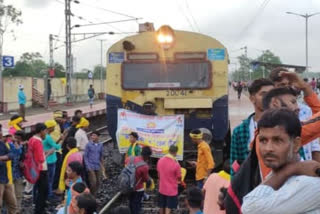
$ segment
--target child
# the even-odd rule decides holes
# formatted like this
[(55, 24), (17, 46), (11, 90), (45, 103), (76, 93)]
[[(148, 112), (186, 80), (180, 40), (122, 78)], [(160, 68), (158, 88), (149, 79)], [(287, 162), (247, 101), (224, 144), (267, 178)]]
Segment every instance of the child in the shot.
[(195, 187), (192, 187), (187, 190), (187, 192), (186, 203), (190, 214), (203, 214), (203, 211), (202, 213), (201, 209), (203, 202), (203, 197), (202, 192), (199, 188)]

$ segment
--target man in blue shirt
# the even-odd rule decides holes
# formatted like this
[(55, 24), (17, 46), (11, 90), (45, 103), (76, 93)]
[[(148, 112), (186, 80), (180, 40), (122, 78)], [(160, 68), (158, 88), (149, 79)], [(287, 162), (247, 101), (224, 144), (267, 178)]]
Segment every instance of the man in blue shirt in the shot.
[(84, 155), (84, 160), (86, 168), (88, 172), (88, 177), (89, 181), (90, 191), (95, 197), (96, 195), (98, 190), (101, 182), (100, 180), (101, 174), (102, 172), (103, 177), (106, 178), (103, 163), (103, 146), (99, 141), (99, 132), (95, 131), (91, 133), (91, 139), (89, 143), (86, 145)]
[(20, 116), (22, 117), (24, 122), (26, 122), (25, 117), (25, 108), (26, 100), (26, 96), (23, 90), (24, 90), (24, 86), (21, 84), (17, 87), (19, 88), (18, 95), (18, 101), (20, 108)]

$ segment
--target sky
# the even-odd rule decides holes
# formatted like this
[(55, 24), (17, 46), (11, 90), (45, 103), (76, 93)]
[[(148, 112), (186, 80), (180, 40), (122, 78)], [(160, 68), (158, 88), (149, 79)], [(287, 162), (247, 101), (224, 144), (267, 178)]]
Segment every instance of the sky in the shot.
[[(245, 52), (239, 48), (248, 46), (248, 57), (255, 58), (261, 54), (261, 50), (269, 49), (275, 54), (279, 56), (284, 64), (305, 65), (305, 19), (301, 17), (287, 14), (287, 11), (303, 14), (320, 12), (320, 0), (201, 0), (118, 0), (114, 1), (108, 0), (79, 0), (79, 4), (71, 3), (71, 11), (76, 16), (72, 18), (72, 25), (115, 21), (129, 19), (133, 17), (142, 18), (137, 21), (103, 25), (74, 28), (71, 33), (106, 32), (113, 31), (121, 34), (111, 35), (105, 35), (73, 44), (72, 49), (73, 54), (76, 59), (75, 70), (90, 69), (101, 63), (101, 38), (103, 41), (103, 65), (106, 64), (106, 52), (111, 45), (122, 38), (138, 31), (138, 23), (153, 22), (157, 30), (162, 25), (167, 24), (175, 29), (199, 32), (214, 37), (225, 45), (229, 52), (231, 63), (237, 63), (236, 57)], [(23, 24), (17, 27), (11, 26), (15, 33), (15, 40), (11, 34), (6, 34), (4, 40), (4, 55), (11, 55), (18, 59), (23, 52), (39, 52), (43, 56), (45, 61), (49, 61), (49, 34), (59, 35), (60, 41), (54, 41), (54, 47), (61, 47), (54, 51), (54, 60), (65, 65), (65, 49), (63, 43), (65, 34), (64, 21), (64, 0), (4, 0), (5, 4), (12, 4), (22, 11)], [(320, 41), (316, 38), (320, 38), (320, 15), (309, 18), (309, 61), (310, 71), (320, 72), (320, 63), (318, 51), (320, 51)]]

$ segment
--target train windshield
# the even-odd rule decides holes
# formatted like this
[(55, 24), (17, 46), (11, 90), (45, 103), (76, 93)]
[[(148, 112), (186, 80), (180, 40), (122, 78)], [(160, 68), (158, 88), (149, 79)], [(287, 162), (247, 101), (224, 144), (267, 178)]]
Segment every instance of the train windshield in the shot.
[(122, 69), (122, 85), (124, 89), (150, 89), (173, 88), (181, 88), (198, 89), (202, 89), (209, 88), (211, 83), (211, 67), (209, 62), (182, 62), (166, 63), (166, 64), (158, 62), (156, 63), (140, 63), (131, 62), (127, 63), (124, 63)]

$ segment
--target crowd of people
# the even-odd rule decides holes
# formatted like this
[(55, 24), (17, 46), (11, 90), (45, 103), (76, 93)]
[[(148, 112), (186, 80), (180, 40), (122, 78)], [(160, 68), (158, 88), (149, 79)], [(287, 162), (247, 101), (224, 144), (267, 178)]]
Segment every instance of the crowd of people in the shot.
[(57, 208), (57, 213), (82, 214), (92, 214), (96, 212), (97, 206), (97, 202), (95, 198), (98, 190), (101, 178), (100, 173), (105, 177), (106, 176), (103, 162), (103, 147), (99, 140), (99, 132), (93, 131), (88, 138), (87, 133), (90, 123), (82, 114), (82, 110), (77, 110), (70, 122), (66, 111), (57, 110), (53, 112), (53, 119), (44, 122), (36, 124), (33, 136), (28, 141), (22, 127), (23, 117), (19, 115), (12, 116), (8, 125), (10, 129), (0, 128), (0, 211), (6, 210), (8, 214), (13, 214), (22, 213), (22, 202), (23, 196), (32, 196), (34, 214), (42, 214), (46, 213), (46, 208), (48, 204), (60, 204)]
[[(249, 97), (255, 111), (233, 130), (230, 148), (230, 159), (225, 161), (221, 171), (215, 170), (215, 163), (209, 143), (204, 141), (203, 132), (199, 129), (192, 130), (189, 135), (197, 150), (197, 160), (186, 162), (195, 169), (195, 183), (190, 187), (185, 184), (186, 171), (176, 158), (179, 148), (175, 145), (170, 145), (168, 154), (157, 160), (156, 170), (158, 174), (158, 189), (157, 204), (160, 214), (169, 214), (172, 210), (179, 209), (179, 194), (186, 192), (185, 204), (191, 214), (215, 214), (219, 213), (236, 214), (281, 214), (320, 213), (320, 192), (315, 187), (320, 183), (320, 146), (318, 138), (320, 137), (320, 101), (312, 85), (295, 74), (284, 68), (275, 68), (268, 79), (263, 78), (254, 80), (248, 87)], [(83, 214), (91, 214), (97, 211), (97, 195), (102, 179), (108, 179), (104, 165), (103, 146), (99, 140), (100, 133), (94, 130), (88, 138), (87, 132), (90, 122), (82, 116), (81, 110), (77, 110), (70, 122), (65, 111), (54, 111), (52, 120), (36, 124), (34, 135), (27, 141), (21, 126), (24, 118), (15, 114), (10, 120), (8, 129), (1, 128), (0, 155), (0, 209), (6, 209), (9, 214), (21, 213), (23, 195), (32, 194), (35, 214), (43, 214), (48, 203), (60, 202), (56, 213)], [(124, 167), (119, 176), (119, 186), (121, 193), (128, 196), (128, 206), (117, 207), (113, 212), (137, 214), (141, 213), (143, 200), (149, 200), (147, 190), (154, 189), (156, 185), (149, 174), (150, 157), (153, 149), (140, 143), (138, 133), (132, 132), (127, 136), (130, 143), (124, 162)]]
[[(231, 173), (231, 185), (227, 188), (220, 190), (218, 201), (220, 206), (227, 213), (259, 214), (276, 213), (298, 214), (303, 213), (320, 213), (320, 205), (319, 192), (315, 188), (320, 182), (319, 174), (320, 164), (319, 154), (320, 150), (319, 146), (320, 126), (319, 118), (320, 104), (314, 85), (309, 83), (301, 78), (295, 73), (291, 72), (284, 68), (275, 68), (270, 74), (270, 79), (256, 79), (249, 87), (249, 97), (255, 112), (252, 114), (233, 130), (230, 155)], [(303, 95), (303, 100), (299, 99)]]

